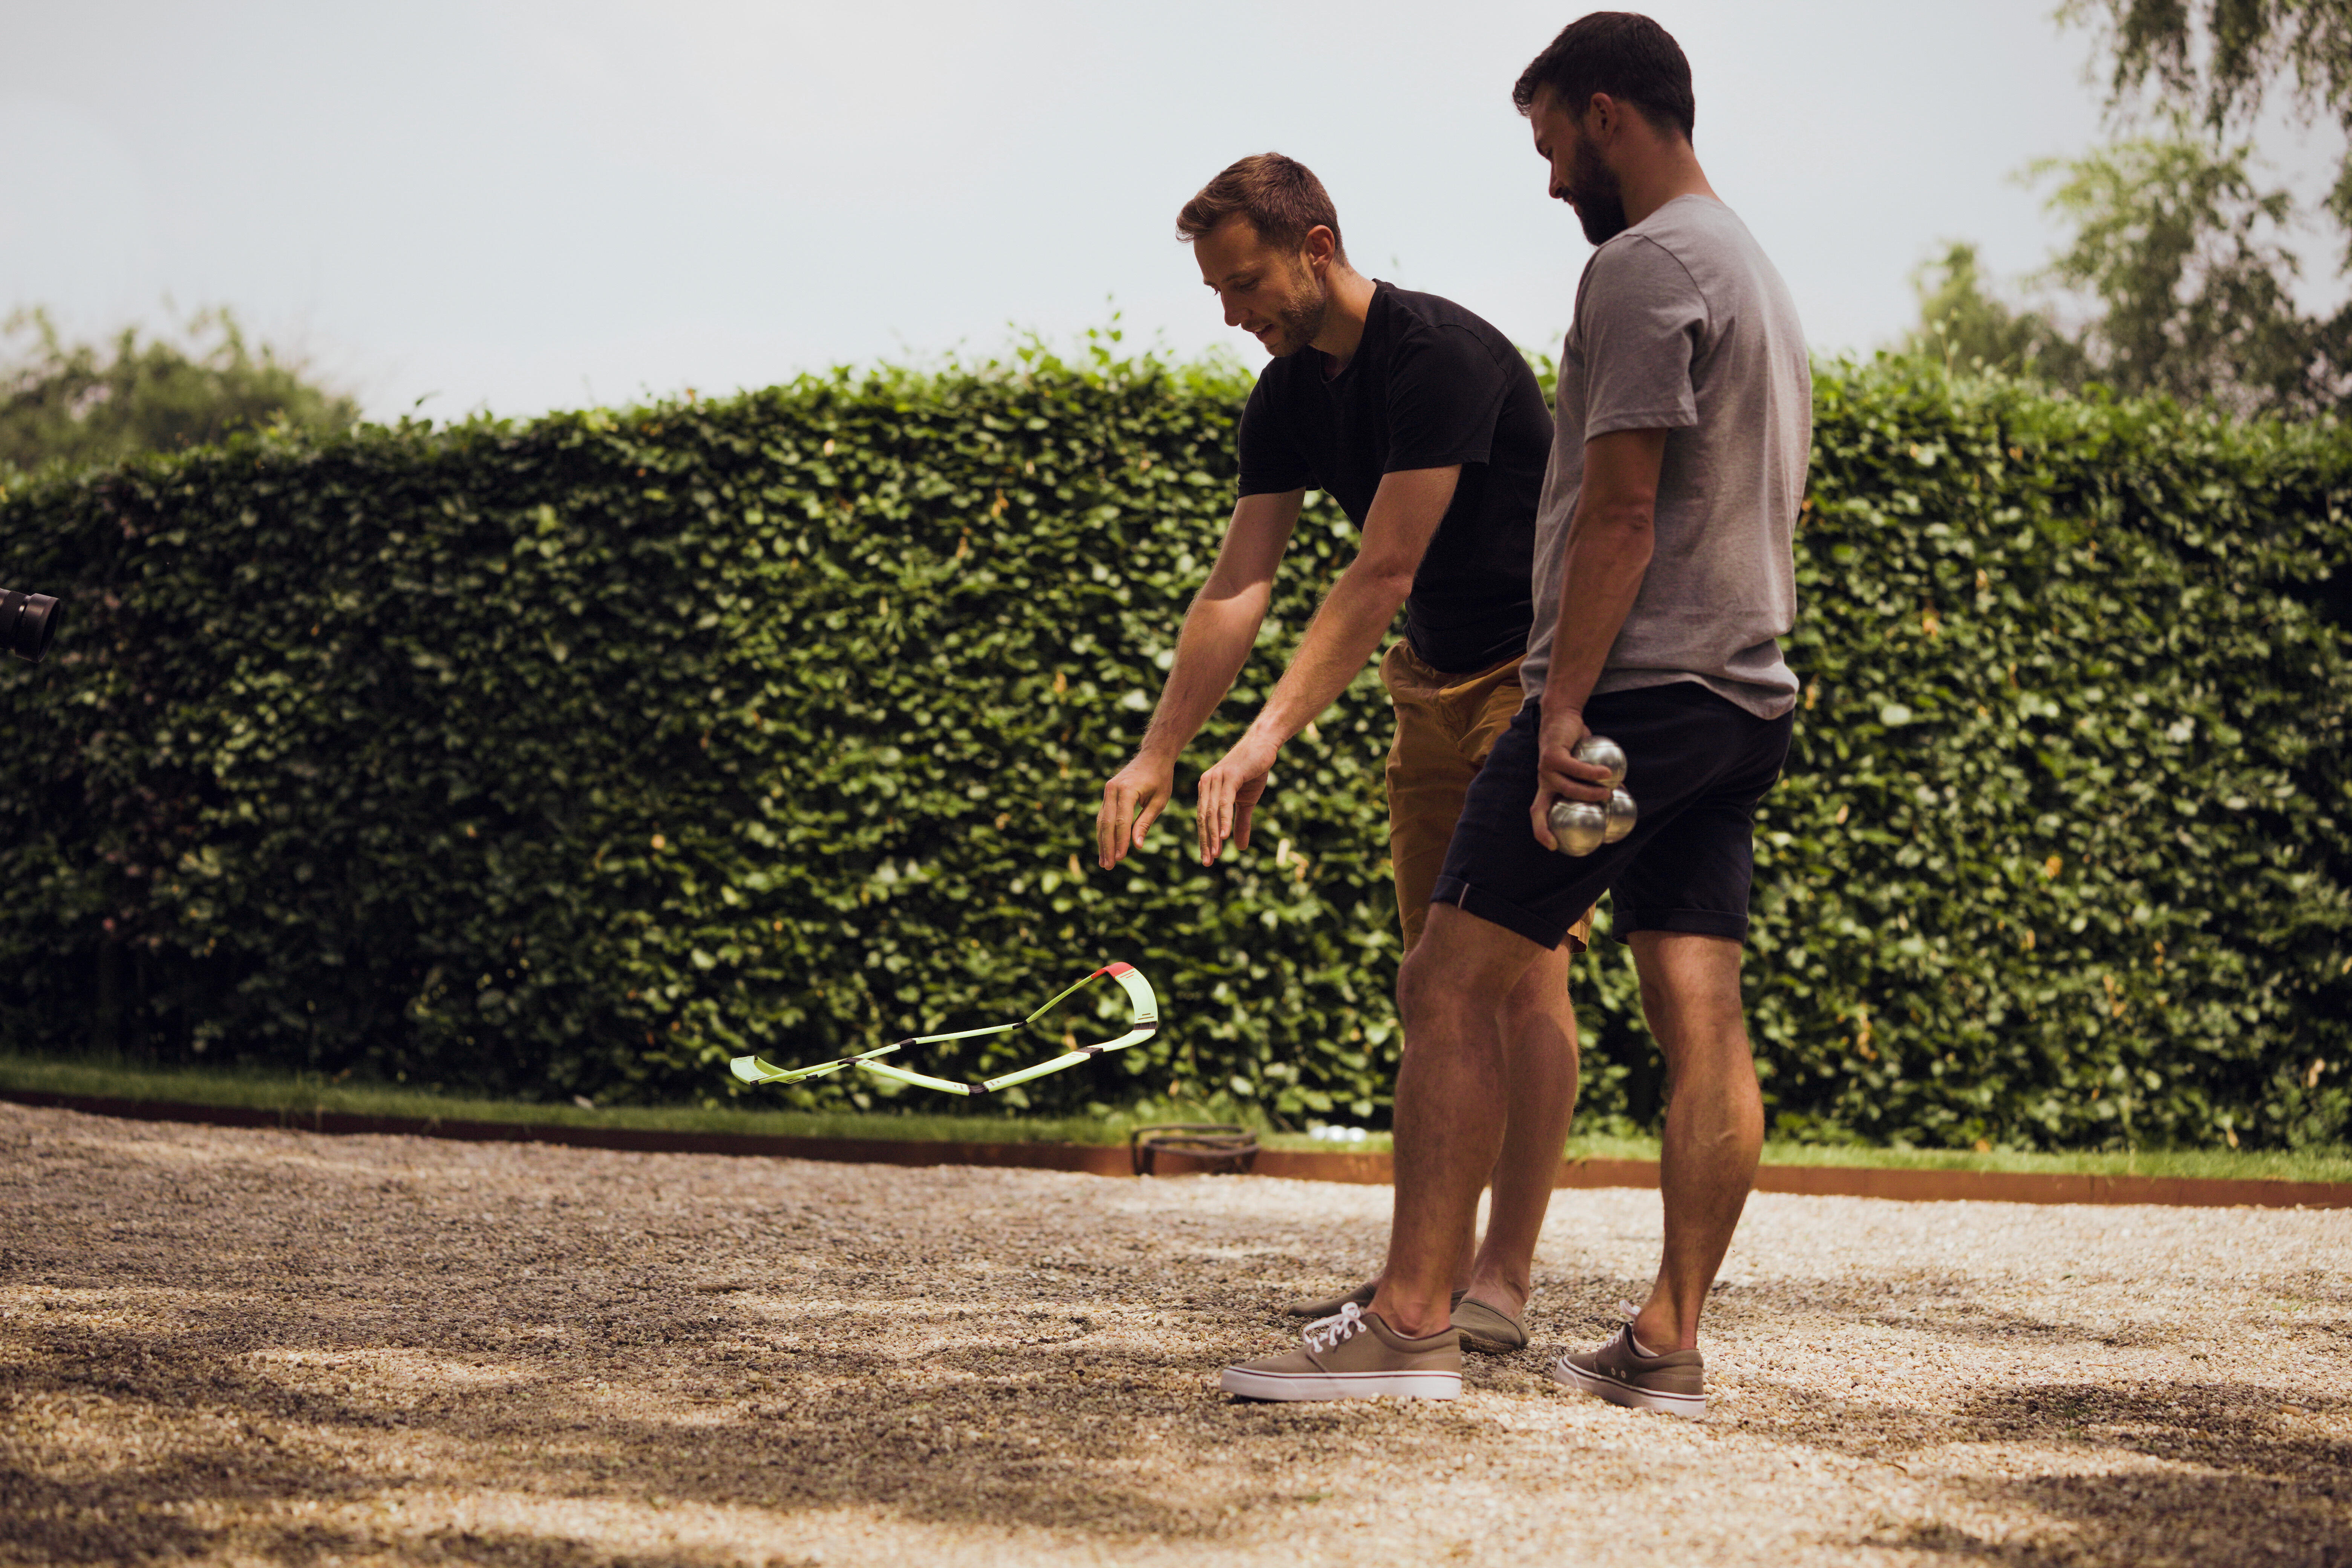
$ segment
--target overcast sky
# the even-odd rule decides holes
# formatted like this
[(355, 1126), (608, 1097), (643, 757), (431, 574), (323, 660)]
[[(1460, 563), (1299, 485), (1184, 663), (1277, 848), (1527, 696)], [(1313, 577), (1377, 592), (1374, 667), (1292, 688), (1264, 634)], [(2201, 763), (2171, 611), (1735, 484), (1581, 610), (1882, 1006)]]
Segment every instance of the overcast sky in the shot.
[[(1135, 337), (1188, 352), (1223, 342), (1255, 366), (1261, 351), (1223, 325), (1171, 226), (1182, 200), (1234, 156), (1275, 148), (1309, 163), (1335, 195), (1351, 257), (1369, 274), (1454, 298), (1530, 345), (1558, 338), (1587, 248), (1570, 210), (1553, 202), (1507, 91), (1519, 68), (1579, 9), (1503, 0), (1454, 4), (938, 4), (924, 0), (815, 4), (496, 0), (380, 5), (0, 0), (0, 308), (44, 304), (77, 335), (217, 302), (362, 396), (371, 413), (520, 413), (697, 388), (707, 395), (840, 363), (1001, 349), (1020, 328), (1066, 339), (1120, 310)], [(1874, 347), (1910, 323), (1909, 272), (1946, 237), (1976, 238), (1997, 270), (2021, 273), (2044, 259), (2053, 233), (2012, 173), (2033, 157), (2080, 152), (2098, 138), (2097, 91), (2083, 79), (2090, 40), (2051, 21), (2052, 0), (1672, 0), (1653, 8), (1693, 60), (1700, 158), (1788, 278), (1817, 349)]]

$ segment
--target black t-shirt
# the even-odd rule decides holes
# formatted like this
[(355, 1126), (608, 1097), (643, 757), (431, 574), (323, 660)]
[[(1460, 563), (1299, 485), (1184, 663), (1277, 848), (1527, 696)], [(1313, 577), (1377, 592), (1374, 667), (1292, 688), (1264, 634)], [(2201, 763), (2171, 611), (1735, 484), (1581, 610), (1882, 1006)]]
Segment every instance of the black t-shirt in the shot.
[(1454, 499), (1420, 565), (1406, 605), (1406, 639), (1417, 656), (1438, 670), (1459, 673), (1482, 669), (1524, 651), (1532, 618), (1530, 582), (1535, 514), (1553, 437), (1552, 422), (1535, 377), (1515, 347), (1489, 323), (1445, 299), (1377, 283), (1358, 351), (1338, 376), (1326, 376), (1327, 356), (1312, 349), (1272, 361), (1261, 374), (1244, 411), (1239, 433), (1240, 491), (1244, 496), (1318, 487), (1332, 496), (1360, 529), (1386, 472), (1463, 465)]

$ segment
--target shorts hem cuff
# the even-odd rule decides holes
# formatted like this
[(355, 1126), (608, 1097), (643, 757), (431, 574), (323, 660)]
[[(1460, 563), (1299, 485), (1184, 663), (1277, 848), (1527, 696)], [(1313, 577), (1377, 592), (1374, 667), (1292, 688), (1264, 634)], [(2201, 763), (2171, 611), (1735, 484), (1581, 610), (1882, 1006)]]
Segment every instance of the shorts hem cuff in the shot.
[(1560, 921), (1546, 918), (1453, 877), (1441, 875), (1433, 888), (1430, 904), (1450, 904), (1475, 917), (1501, 927), (1548, 951), (1558, 947), (1576, 921)]
[(1621, 937), (1643, 931), (1713, 936), (1738, 940), (1744, 939), (1749, 921), (1746, 914), (1731, 914), (1717, 910), (1643, 910), (1621, 911), (1613, 923), (1615, 932)]

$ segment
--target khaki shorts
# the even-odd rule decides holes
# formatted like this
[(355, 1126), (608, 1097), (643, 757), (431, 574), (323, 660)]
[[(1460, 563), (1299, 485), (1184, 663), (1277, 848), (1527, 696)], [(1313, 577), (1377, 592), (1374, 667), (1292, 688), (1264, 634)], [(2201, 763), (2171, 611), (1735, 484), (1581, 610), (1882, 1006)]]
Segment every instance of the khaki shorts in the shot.
[[(1472, 780), (1523, 702), (1517, 656), (1480, 672), (1453, 675), (1432, 668), (1400, 640), (1382, 659), (1380, 671), (1392, 704), (1397, 728), (1386, 767), (1393, 868), (1405, 949), (1411, 951), (1424, 929), (1429, 901)], [(1572, 953), (1589, 947), (1592, 913), (1588, 910), (1566, 934)], [(1529, 835), (1529, 854), (1544, 853)]]

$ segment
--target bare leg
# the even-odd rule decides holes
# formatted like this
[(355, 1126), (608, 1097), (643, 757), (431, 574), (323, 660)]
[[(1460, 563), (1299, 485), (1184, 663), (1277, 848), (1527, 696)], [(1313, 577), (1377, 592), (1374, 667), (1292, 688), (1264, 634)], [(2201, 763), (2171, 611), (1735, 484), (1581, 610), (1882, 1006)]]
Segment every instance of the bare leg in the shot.
[(1654, 1288), (1634, 1321), (1633, 1331), (1643, 1349), (1656, 1354), (1696, 1347), (1702, 1308), (1740, 1217), (1760, 1154), (1764, 1113), (1741, 1009), (1739, 984), (1740, 943), (1731, 939), (1646, 931), (1631, 935), (1645, 1016), (1664, 1057), (1670, 1087), (1660, 1175), (1664, 1218), (1664, 1254)]
[(1502, 928), (1444, 905), (1431, 908), (1428, 928), (1403, 967), (1399, 984), (1406, 1039), (1396, 1094), (1394, 1214), (1388, 1262), (1372, 1310), (1396, 1332), (1414, 1338), (1442, 1331), (1450, 1321), (1450, 1289), (1464, 1241), (1475, 1226), (1477, 1200), (1503, 1150), (1509, 1079), (1504, 1035), (1506, 1004), (1545, 950)]
[(1567, 982), (1571, 958), (1564, 948), (1540, 954), (1521, 977), (1502, 1009), (1501, 1024), (1507, 1056), (1506, 1127), (1501, 1152), (1491, 1174), (1492, 1197), (1486, 1235), (1465, 1276), (1454, 1281), (1476, 1299), (1518, 1317), (1530, 1293), (1532, 1258), (1560, 1171), (1562, 1152), (1575, 1110), (1579, 1068), (1577, 1026)]
[[(1503, 1014), (1510, 1090), (1507, 1098), (1505, 1138), (1489, 1182), (1493, 1196), (1483, 1246), (1474, 1226), (1463, 1234), (1450, 1287), (1518, 1316), (1531, 1290), (1532, 1257), (1559, 1173), (1561, 1155), (1572, 1121), (1579, 1082), (1579, 1039), (1568, 979), (1573, 957), (1565, 946), (1538, 957), (1510, 995)], [(1385, 1276), (1384, 1268), (1371, 1281), (1376, 1287)]]

